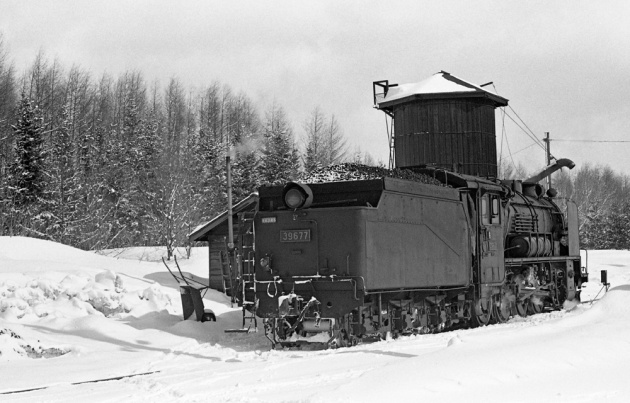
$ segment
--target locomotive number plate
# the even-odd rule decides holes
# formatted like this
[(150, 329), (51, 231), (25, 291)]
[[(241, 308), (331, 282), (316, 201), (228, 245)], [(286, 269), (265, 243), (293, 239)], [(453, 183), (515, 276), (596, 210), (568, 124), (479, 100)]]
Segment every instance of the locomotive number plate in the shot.
[(297, 230), (280, 230), (280, 242), (309, 242), (311, 239), (311, 229), (301, 229)]

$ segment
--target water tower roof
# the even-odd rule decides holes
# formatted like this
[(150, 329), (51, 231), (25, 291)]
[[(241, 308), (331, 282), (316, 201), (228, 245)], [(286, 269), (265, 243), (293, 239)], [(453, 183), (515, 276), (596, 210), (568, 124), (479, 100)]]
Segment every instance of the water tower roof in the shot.
[(384, 94), (375, 94), (376, 106), (380, 109), (387, 109), (395, 105), (415, 100), (444, 99), (467, 98), (484, 98), (493, 102), (495, 107), (507, 106), (508, 100), (491, 92), (487, 91), (481, 87), (454, 76), (449, 73), (444, 71), (440, 71), (427, 79), (417, 83), (386, 85)]

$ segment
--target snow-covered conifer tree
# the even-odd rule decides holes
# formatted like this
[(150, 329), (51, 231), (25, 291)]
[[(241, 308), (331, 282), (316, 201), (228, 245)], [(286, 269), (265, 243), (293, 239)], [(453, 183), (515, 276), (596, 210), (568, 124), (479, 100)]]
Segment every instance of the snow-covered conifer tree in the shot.
[(30, 98), (23, 94), (18, 108), (18, 115), (16, 124), (11, 126), (14, 132), (14, 158), (9, 167), (7, 178), (7, 194), (11, 203), (7, 212), (7, 231), (10, 235), (27, 234), (41, 236), (35, 217), (39, 212), (46, 182), (45, 171), (46, 152), (44, 148), (42, 129), (42, 120), (37, 107), (32, 105)]
[(327, 154), (326, 157), (326, 164), (329, 165), (339, 164), (345, 160), (347, 153), (347, 143), (340, 126), (334, 115), (331, 115), (330, 120), (326, 123), (325, 130), (325, 149)]
[(303, 127), (306, 133), (305, 144), (304, 165), (305, 171), (309, 172), (326, 165), (327, 155), (326, 151), (325, 124), (324, 117), (319, 107), (316, 107), (311, 113), (310, 117), (305, 121)]
[(13, 194), (14, 203), (19, 206), (35, 203), (42, 194), (45, 185), (44, 168), (46, 153), (43, 146), (42, 121), (37, 107), (32, 105), (31, 100), (23, 93), (20, 103), (17, 122), (13, 126), (15, 141), (15, 159), (11, 165), (10, 188)]
[(278, 105), (274, 102), (266, 113), (264, 125), (264, 148), (262, 154), (260, 165), (260, 181), (263, 183), (280, 183), (295, 179), (299, 169), (299, 154), (294, 145), (292, 129), (287, 119), (283, 108)]
[(347, 152), (346, 141), (344, 137), (340, 125), (333, 114), (329, 120), (325, 119), (323, 114), (318, 106), (311, 113), (310, 117), (304, 122), (304, 129), (306, 133), (304, 163), (306, 172), (311, 171), (320, 167), (341, 163), (345, 160)]

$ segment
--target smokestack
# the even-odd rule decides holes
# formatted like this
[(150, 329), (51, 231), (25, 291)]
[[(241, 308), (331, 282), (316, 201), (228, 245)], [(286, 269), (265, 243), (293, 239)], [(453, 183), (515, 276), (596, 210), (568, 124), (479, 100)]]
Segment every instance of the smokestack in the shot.
[(563, 158), (558, 160), (554, 163), (549, 165), (537, 174), (525, 180), (524, 182), (535, 183), (540, 181), (555, 172), (565, 167), (572, 169), (575, 167), (575, 163), (569, 159)]

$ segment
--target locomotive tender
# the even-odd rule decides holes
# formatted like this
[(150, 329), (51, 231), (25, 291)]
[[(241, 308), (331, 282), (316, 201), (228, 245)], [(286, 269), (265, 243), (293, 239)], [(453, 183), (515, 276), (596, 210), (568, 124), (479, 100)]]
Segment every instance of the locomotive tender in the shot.
[[(383, 82), (374, 82), (376, 107), (393, 117), (392, 154), (398, 168), (408, 169), (431, 180), (424, 182), (385, 177), (353, 181), (321, 183), (289, 183), (279, 186), (262, 186), (238, 212), (236, 246), (229, 274), (232, 296), (243, 306), (244, 322), (262, 317), (266, 334), (273, 344), (290, 345), (313, 341), (342, 346), (399, 334), (424, 333), (507, 321), (512, 314), (524, 316), (548, 309), (559, 309), (565, 301), (578, 300), (581, 284), (588, 276), (581, 267), (578, 234), (577, 209), (573, 201), (556, 199), (552, 188), (546, 192), (538, 182), (560, 168), (575, 166), (570, 160), (560, 159), (535, 176), (522, 180), (496, 180), (496, 156), (494, 128), (494, 107), (507, 105), (507, 100), (442, 71), (424, 82), (403, 87)], [(192, 241), (221, 236), (214, 223), (191, 234)]]

